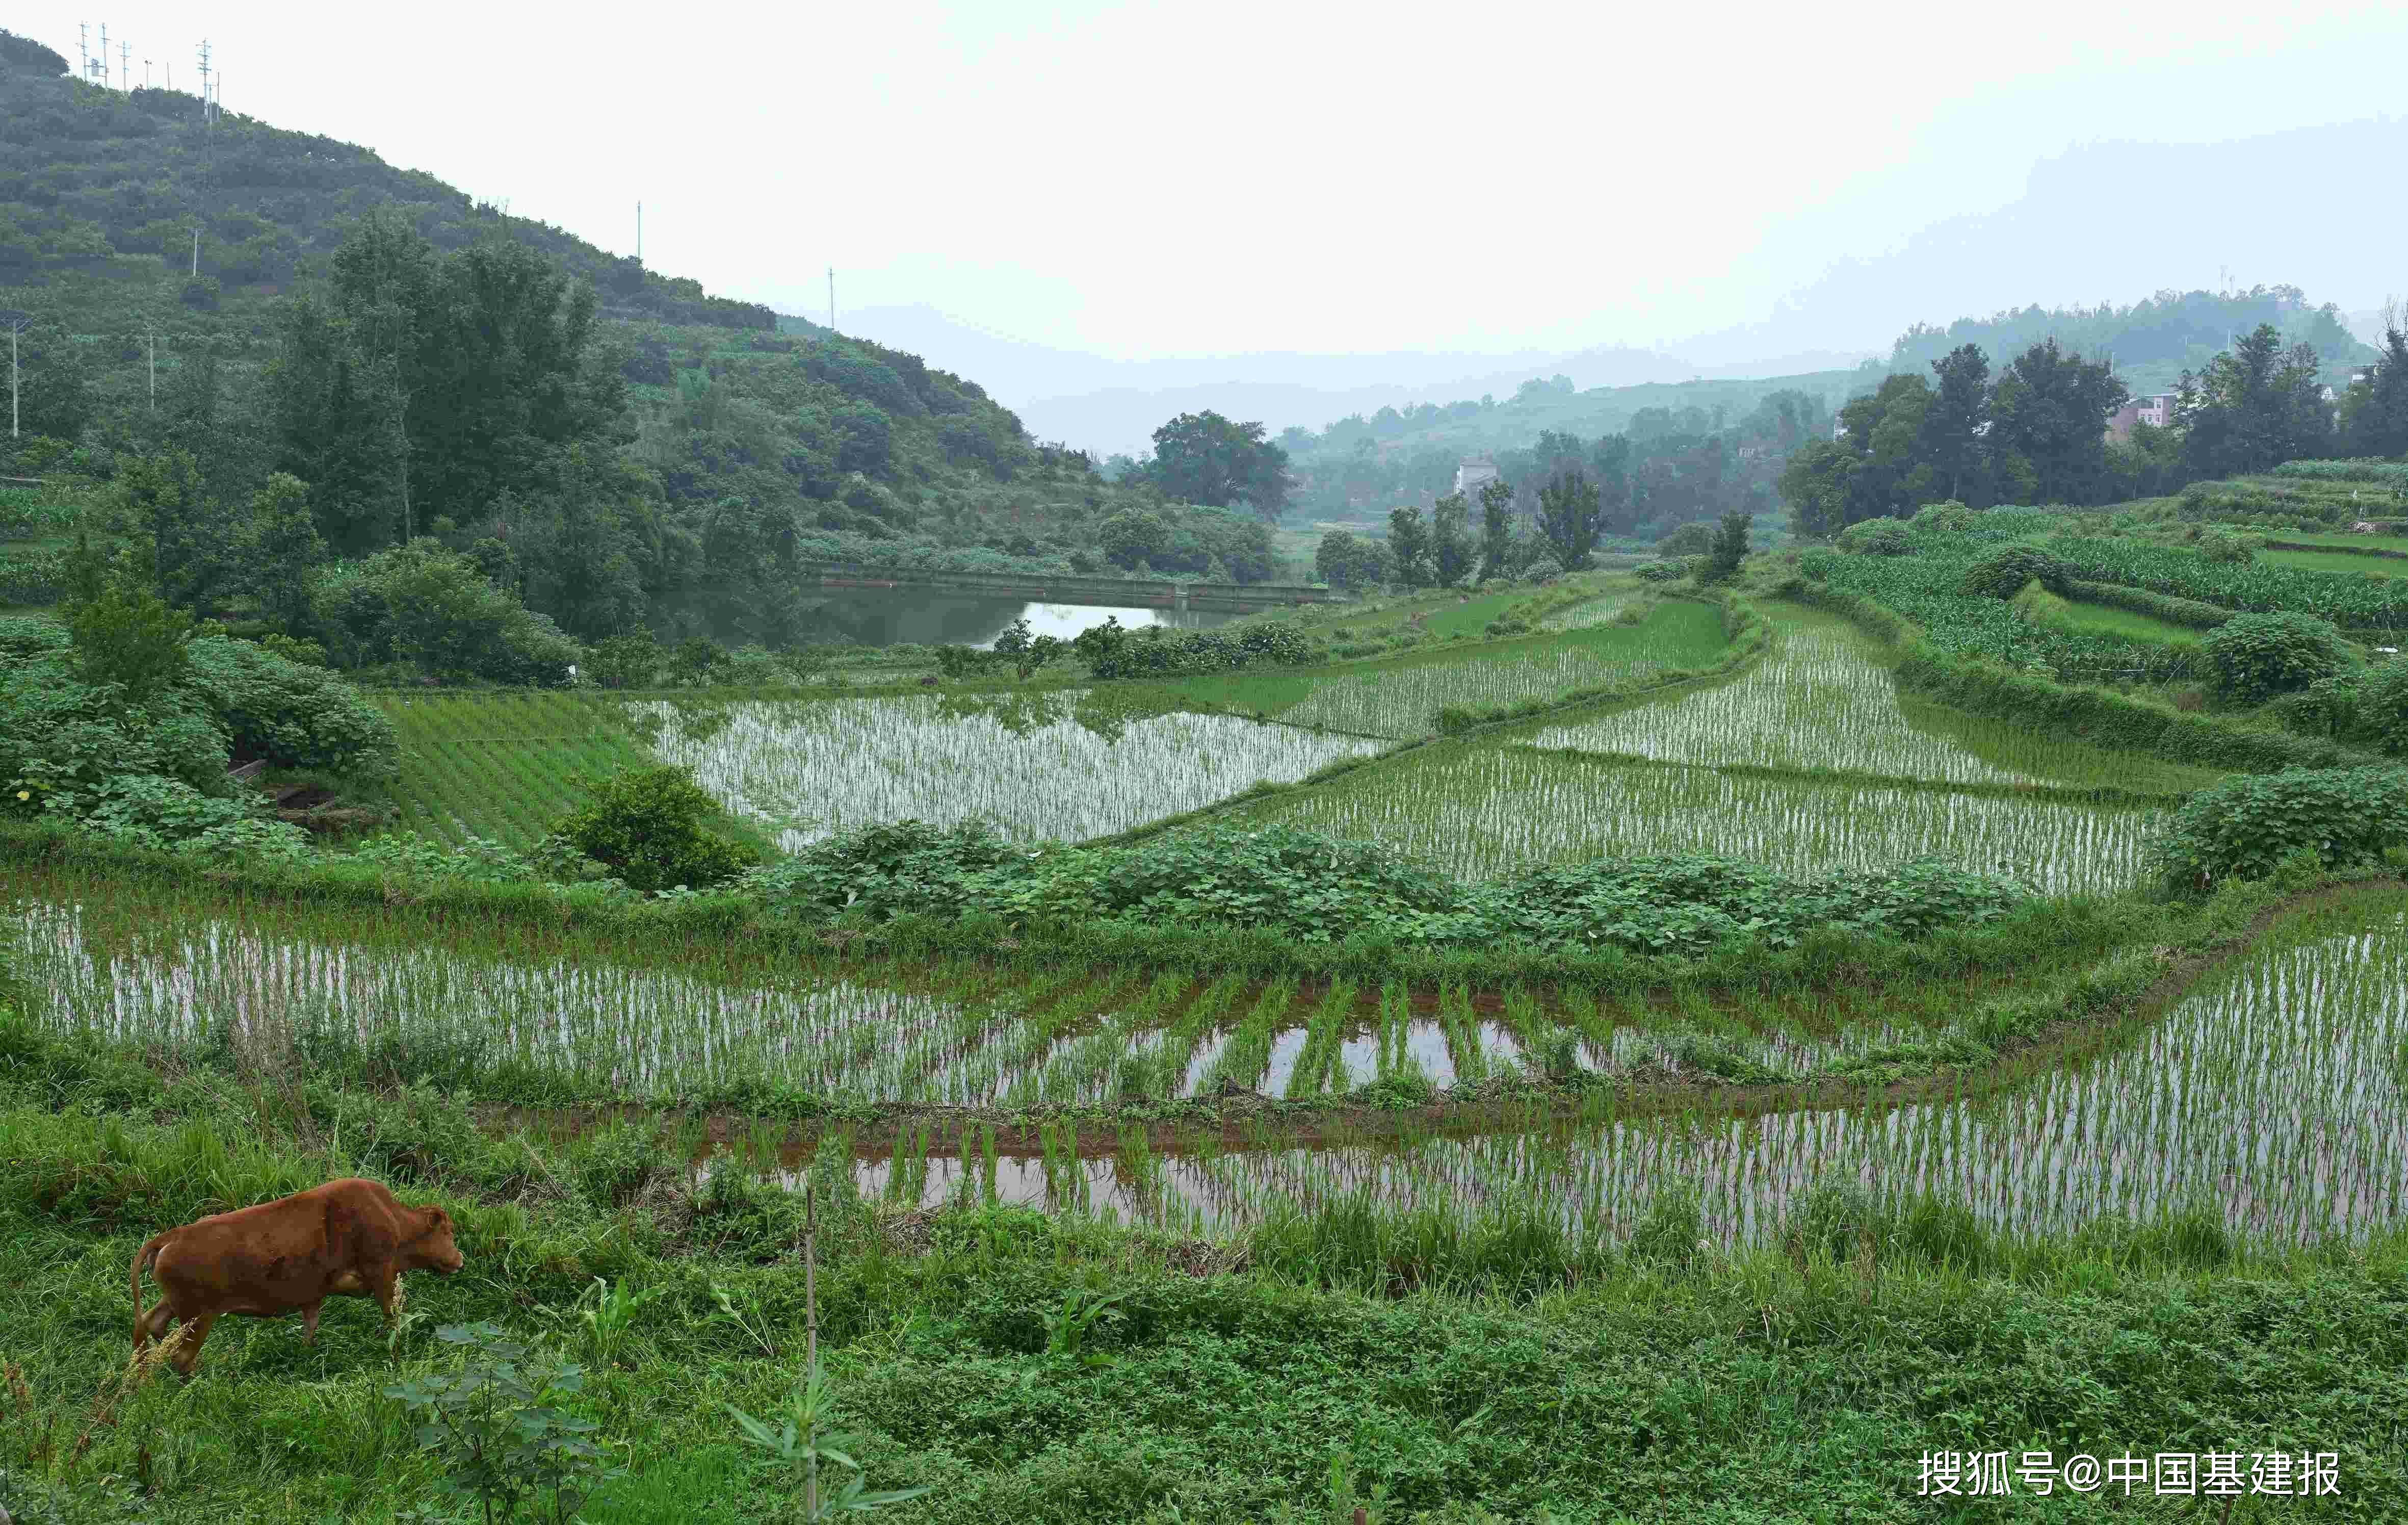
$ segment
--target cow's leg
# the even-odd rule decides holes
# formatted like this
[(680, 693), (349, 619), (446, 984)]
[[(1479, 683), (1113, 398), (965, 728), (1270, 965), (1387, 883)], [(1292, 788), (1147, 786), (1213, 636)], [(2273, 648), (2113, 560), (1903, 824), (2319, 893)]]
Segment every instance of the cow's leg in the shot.
[(398, 1316), (397, 1297), (398, 1267), (396, 1260), (380, 1259), (363, 1263), (358, 1273), (368, 1295), (374, 1299), (381, 1310), (388, 1323), (393, 1322)]
[(193, 1375), (203, 1344), (219, 1315), (213, 1310), (200, 1313), (187, 1323), (179, 1346), (171, 1360), (180, 1375), (188, 1378)]
[(305, 1342), (314, 1345), (317, 1340), (322, 1301), (305, 1303), (301, 1309), (305, 1329)]
[(136, 1321), (134, 1349), (138, 1356), (151, 1341), (164, 1338), (176, 1321), (176, 1315), (171, 1298), (163, 1296), (160, 1302), (139, 1316)]

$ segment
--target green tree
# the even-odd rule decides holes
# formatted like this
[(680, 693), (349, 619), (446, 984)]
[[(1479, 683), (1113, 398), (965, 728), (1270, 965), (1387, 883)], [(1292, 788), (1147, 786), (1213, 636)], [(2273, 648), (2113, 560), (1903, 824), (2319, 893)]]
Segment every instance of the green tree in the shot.
[(186, 672), (193, 621), (148, 589), (122, 578), (111, 580), (94, 597), (73, 608), (68, 624), (80, 671), (88, 683), (120, 685), (128, 703), (141, 705), (171, 690)]
[(1390, 557), (1381, 542), (1343, 530), (1326, 531), (1316, 547), (1314, 566), (1317, 578), (1336, 589), (1357, 589), (1377, 586), (1387, 580)]
[(1097, 543), (1109, 562), (1124, 568), (1133, 568), (1141, 562), (1150, 565), (1162, 559), (1170, 547), (1171, 536), (1169, 525), (1159, 516), (1144, 510), (1125, 510), (1105, 520), (1096, 531)]
[(1460, 584), (1472, 569), (1474, 547), (1468, 529), (1469, 501), (1458, 492), (1440, 496), (1434, 506), (1430, 540), (1430, 551), (1436, 585), (1452, 588)]
[(1949, 498), (1983, 508), (1991, 503), (1983, 435), (1988, 420), (1988, 361), (1978, 346), (1968, 343), (1930, 364), (1938, 381), (1929, 405), (1922, 417), (1917, 450), (1921, 461), (1928, 465), (1940, 490)]
[(552, 834), (586, 856), (608, 867), (632, 888), (649, 894), (682, 885), (699, 889), (724, 882), (759, 861), (756, 852), (706, 829), (721, 813), (719, 804), (681, 767), (624, 770), (596, 784), (589, 803), (559, 821)]
[(1992, 392), (1990, 445), (1996, 455), (2012, 457), (2028, 467), (2040, 501), (2078, 505), (2100, 501), (2110, 481), (2106, 468), (2105, 424), (2128, 398), (2128, 388), (2104, 361), (2087, 362), (2050, 338), (2029, 348), (2011, 364)]
[(2196, 477), (2217, 477), (2264, 470), (2286, 460), (2329, 453), (2332, 423), (2322, 398), (2316, 352), (2307, 345), (2284, 349), (2280, 333), (2272, 324), (2262, 324), (2213, 359), (2197, 378), (2183, 375), (2177, 407), (2185, 468)]
[(1211, 410), (1179, 415), (1154, 431), (1154, 453), (1147, 474), (1171, 496), (1213, 508), (1243, 503), (1267, 519), (1275, 521), (1285, 507), (1289, 488), (1286, 452), (1267, 439), (1262, 423), (1235, 423)]
[(251, 500), (248, 521), (242, 531), (244, 588), (258, 603), (261, 613), (292, 634), (308, 630), (313, 617), (312, 586), (315, 570), (326, 560), (326, 549), (318, 533), (305, 483), (288, 473), (272, 473)]
[(128, 460), (114, 486), (117, 510), (129, 528), (146, 577), (172, 606), (204, 615), (242, 582), (244, 526), (238, 516), (206, 491), (195, 458), (179, 449)]
[(2408, 337), (2397, 323), (2386, 324), (2382, 356), (2373, 368), (2372, 377), (2353, 386), (2346, 447), (2350, 454), (2379, 457), (2408, 456)]
[(1515, 552), (1512, 511), (1514, 494), (1512, 485), (1499, 476), (1483, 484), (1480, 493), (1482, 518), (1481, 548), (1484, 577), (1506, 575), (1514, 563)]
[(1600, 492), (1580, 471), (1572, 471), (1541, 487), (1538, 527), (1566, 571), (1584, 568), (1600, 535)]
[(1411, 589), (1428, 585), (1433, 575), (1431, 534), (1419, 507), (1402, 507), (1390, 511), (1388, 546), (1395, 567), (1397, 581)]
[(1752, 518), (1743, 511), (1732, 510), (1722, 514), (1710, 549), (1702, 581), (1719, 583), (1735, 577), (1749, 550)]

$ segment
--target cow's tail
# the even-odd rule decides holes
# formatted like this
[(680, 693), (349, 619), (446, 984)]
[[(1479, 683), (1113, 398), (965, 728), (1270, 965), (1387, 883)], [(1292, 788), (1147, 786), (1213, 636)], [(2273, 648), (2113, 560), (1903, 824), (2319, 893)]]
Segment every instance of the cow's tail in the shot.
[(149, 1240), (141, 1247), (132, 1264), (130, 1273), (130, 1289), (135, 1317), (138, 1323), (143, 1313), (141, 1286), (144, 1273), (153, 1266), (159, 1252), (169, 1235), (163, 1233)]

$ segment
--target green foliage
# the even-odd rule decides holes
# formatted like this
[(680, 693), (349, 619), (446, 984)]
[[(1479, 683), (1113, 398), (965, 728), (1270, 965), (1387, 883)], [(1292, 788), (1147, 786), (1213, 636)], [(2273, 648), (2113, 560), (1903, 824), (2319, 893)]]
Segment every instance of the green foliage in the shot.
[(1287, 499), (1286, 452), (1266, 439), (1262, 423), (1235, 423), (1212, 411), (1181, 414), (1154, 431), (1154, 453), (1145, 474), (1174, 497), (1217, 509), (1242, 502), (1268, 520), (1277, 520)]
[(53, 620), (19, 616), (0, 617), (0, 660), (26, 657), (71, 649), (73, 639), (68, 627)]
[(1915, 549), (1914, 539), (1907, 525), (1897, 519), (1887, 516), (1861, 521), (1848, 526), (1838, 536), (1836, 543), (1842, 551), (1858, 554), (1892, 556), (1912, 554)]
[(2228, 530), (2220, 530), (2202, 538), (2200, 543), (2200, 554), (2210, 562), (2225, 565), (2246, 565), (2254, 559), (2255, 548), (2249, 540)]
[(236, 761), (263, 759), (279, 768), (323, 770), (364, 779), (390, 778), (398, 772), (398, 742), (391, 722), (346, 683), (322, 668), (299, 665), (251, 642), (210, 636), (189, 642), (188, 685), (223, 723), (232, 740)]
[(2287, 770), (2265, 776), (2240, 777), (2195, 795), (2176, 813), (2154, 851), (2169, 884), (2182, 890), (2210, 889), (2228, 878), (2263, 879), (2292, 855), (2308, 852), (2329, 868), (2352, 868), (2383, 862), (2386, 853), (2408, 846), (2408, 768)]
[(2062, 597), (2071, 596), (2074, 571), (2065, 561), (2035, 547), (2011, 544), (1986, 554), (1967, 567), (1960, 577), (1960, 587), (1966, 595), (2009, 600), (2028, 583), (2037, 581), (2047, 590)]
[(1537, 527), (1563, 568), (1572, 570), (1586, 567), (1605, 525), (1600, 487), (1575, 469), (1540, 488)]
[(1703, 583), (1724, 583), (1735, 577), (1749, 550), (1751, 517), (1744, 511), (1727, 511), (1721, 518), (1698, 580)]
[(657, 639), (649, 629), (640, 629), (607, 638), (595, 647), (580, 668), (581, 674), (601, 687), (611, 689), (649, 688), (657, 679), (664, 658)]
[(2358, 704), (2358, 721), (2366, 733), (2385, 751), (2395, 755), (2408, 756), (2408, 659), (2396, 655), (2376, 668), (2363, 686)]
[(2271, 475), (2314, 481), (2365, 482), (2408, 489), (2408, 461), (2379, 459), (2304, 459), (2286, 461), (2269, 468)]
[(2239, 614), (2207, 635), (2205, 645), (2221, 692), (2243, 703), (2258, 703), (2276, 695), (2299, 691), (2341, 670), (2347, 659), (2341, 637), (2330, 622), (2305, 613)]
[(472, 558), (422, 539), (336, 569), (319, 583), (314, 614), (331, 654), (346, 669), (397, 664), (437, 679), (553, 687), (566, 685), (580, 653), (575, 641), (488, 581)]
[[(796, 1474), (796, 1492), (807, 1501), (794, 1518), (813, 1522), (876, 1511), (932, 1491), (928, 1486), (891, 1490), (867, 1491), (862, 1468), (850, 1453), (860, 1447), (859, 1438), (832, 1431), (839, 1418), (837, 1391), (823, 1369), (815, 1364), (796, 1383), (775, 1422), (764, 1421), (731, 1404), (725, 1405), (742, 1442), (784, 1464)], [(831, 1491), (823, 1489), (821, 1472), (823, 1462), (831, 1462), (848, 1472), (844, 1482)]]
[(1289, 626), (1271, 624), (1247, 626), (1236, 633), (1209, 630), (1169, 633), (1153, 626), (1132, 631), (1119, 625), (1116, 616), (1109, 616), (1103, 625), (1088, 628), (1067, 643), (1096, 678), (1109, 679), (1197, 674), (1235, 670), (1254, 667), (1291, 666), (1312, 661), (1318, 655), (1305, 636)]
[(1974, 511), (1962, 501), (1950, 499), (1923, 505), (1911, 519), (1912, 527), (1916, 532), (1942, 535), (1962, 534), (1971, 530), (1974, 521)]
[(1374, 588), (1389, 580), (1394, 568), (1386, 543), (1345, 530), (1326, 531), (1316, 548), (1314, 562), (1315, 576), (1331, 587), (1350, 590)]
[(1801, 883), (1764, 868), (1718, 857), (1660, 856), (1534, 869), (1500, 879), (1465, 885), (1383, 846), (1285, 827), (1184, 828), (1125, 846), (1015, 848), (978, 823), (945, 829), (906, 821), (827, 838), (748, 876), (741, 888), (775, 913), (815, 920), (843, 913), (882, 920), (913, 914), (1019, 916), (1267, 929), (1314, 944), (1358, 937), (1425, 946), (1616, 947), (1647, 953), (1687, 954), (1750, 940), (1789, 947), (1819, 927), (1913, 937), (1999, 919), (2028, 899), (2009, 882), (1929, 862)]
[(124, 845), (205, 857), (299, 861), (309, 856), (309, 836), (299, 827), (261, 815), (257, 799), (211, 797), (179, 780), (151, 774), (112, 772), (89, 791), (55, 793), (44, 802), (50, 813), (79, 816), (85, 830)]
[(662, 767), (624, 771), (595, 784), (590, 803), (563, 818), (553, 828), (554, 835), (586, 856), (608, 867), (633, 889), (650, 895), (680, 886), (701, 888), (726, 881), (758, 861), (753, 850), (704, 829), (721, 814), (717, 802), (682, 768)]
[(1685, 560), (1656, 560), (1641, 564), (1634, 569), (1637, 576), (1649, 582), (1667, 583), (1678, 580), (1688, 575), (1689, 566)]
[(193, 626), (190, 617), (173, 610), (146, 588), (119, 579), (73, 610), (68, 620), (73, 644), (84, 680), (95, 685), (114, 685), (129, 703), (150, 702), (179, 683), (184, 675)]
[(538, 1347), (512, 1341), (494, 1323), (440, 1326), (435, 1338), (461, 1351), (457, 1372), (423, 1375), (384, 1389), (418, 1421), (417, 1443), (445, 1468), (444, 1490), (480, 1508), (488, 1523), (516, 1519), (523, 1506), (534, 1518), (560, 1525), (576, 1518), (597, 1489), (624, 1475), (591, 1438), (600, 1427), (572, 1411), (584, 1393), (584, 1371)]
[(1435, 575), (1431, 532), (1419, 507), (1406, 506), (1392, 511), (1388, 517), (1387, 549), (1393, 560), (1396, 581), (1407, 588), (1415, 589), (1429, 586)]

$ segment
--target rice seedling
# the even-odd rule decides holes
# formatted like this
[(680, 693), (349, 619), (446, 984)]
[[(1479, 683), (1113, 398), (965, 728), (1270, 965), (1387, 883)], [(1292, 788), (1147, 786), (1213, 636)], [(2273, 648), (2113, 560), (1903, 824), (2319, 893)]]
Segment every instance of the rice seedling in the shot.
[(698, 782), (738, 814), (768, 824), (807, 819), (777, 830), (777, 841), (790, 848), (852, 827), (908, 817), (942, 825), (983, 817), (1015, 839), (1078, 839), (1105, 835), (1206, 805), (1266, 780), (1291, 783), (1339, 758), (1371, 755), (1379, 743), (1215, 715), (1173, 712), (1093, 728), (1077, 718), (1077, 692), (1024, 700), (1015, 708), (968, 706), (949, 698), (911, 696), (853, 700), (738, 700), (698, 718), (666, 701), (643, 701), (629, 708), (660, 726), (654, 748), (665, 760), (693, 768)]
[(1869, 640), (1838, 616), (1783, 606), (1773, 612), (1781, 640), (1775, 651), (1751, 669), (1710, 688), (1597, 716), (1551, 725), (1519, 738), (1526, 745), (1703, 766), (1744, 766), (1800, 772), (1827, 771), (1962, 784), (2157, 787), (2174, 793), (2214, 783), (2216, 773), (2081, 745), (2050, 742), (2005, 725), (1979, 722), (1899, 697), (1889, 672), (1870, 656)]
[(1241, 820), (1276, 821), (1349, 838), (1382, 842), (1468, 878), (1488, 878), (1528, 865), (1673, 853), (1721, 854), (1803, 875), (1883, 867), (1924, 856), (2009, 875), (2050, 895), (2116, 890), (2138, 880), (2154, 813), (2146, 810), (1916, 787), (1795, 780), (1697, 768), (1622, 765), (1572, 754), (1507, 744), (1433, 748), (1305, 790), (1248, 802), (1236, 812)]

